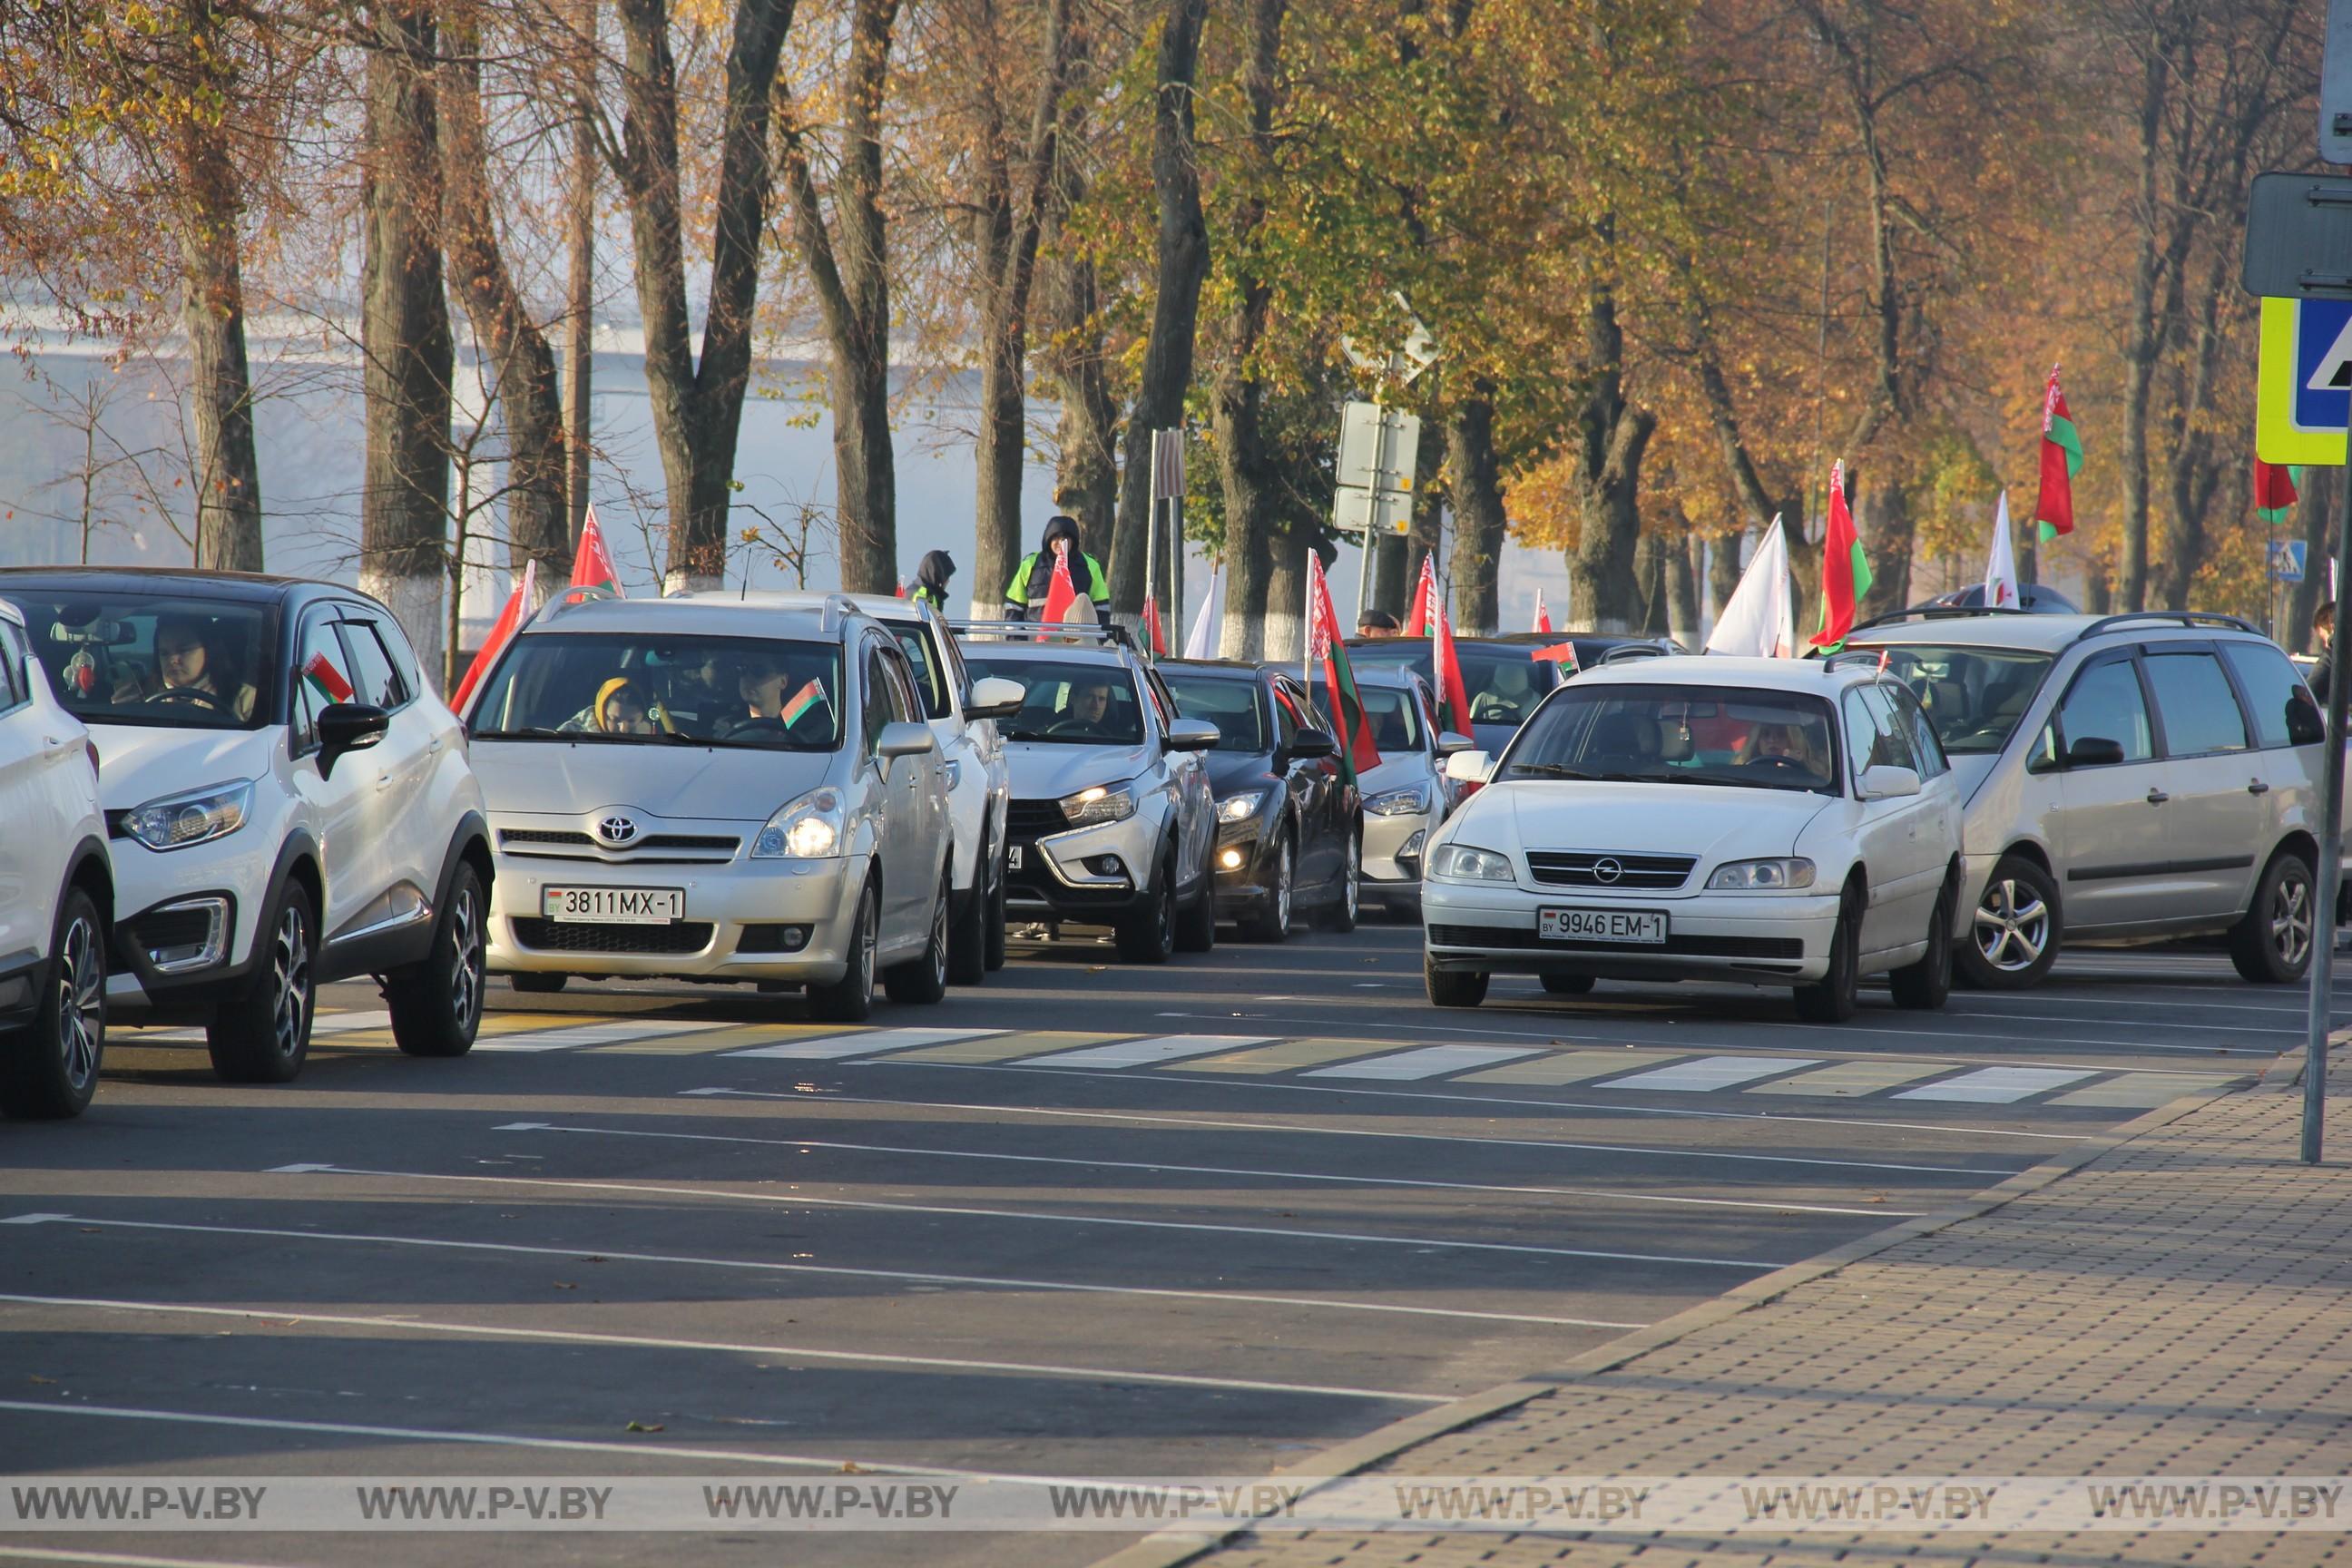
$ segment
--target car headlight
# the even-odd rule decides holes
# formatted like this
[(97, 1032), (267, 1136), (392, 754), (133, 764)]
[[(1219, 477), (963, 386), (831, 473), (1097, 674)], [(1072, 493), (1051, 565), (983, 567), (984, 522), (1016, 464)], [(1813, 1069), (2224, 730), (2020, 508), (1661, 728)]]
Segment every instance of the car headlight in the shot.
[(763, 826), (751, 853), (753, 858), (821, 858), (841, 855), (847, 836), (844, 799), (841, 790), (828, 785), (810, 792), (781, 807)]
[(1381, 816), (1421, 814), (1428, 810), (1429, 794), (1427, 785), (1421, 784), (1384, 792), (1371, 796), (1364, 802), (1363, 809), (1369, 814)]
[(1244, 821), (1255, 816), (1262, 808), (1265, 796), (1265, 790), (1248, 790), (1231, 795), (1217, 803), (1216, 811), (1217, 820), (1222, 823), (1236, 823)]
[(1718, 867), (1710, 877), (1706, 885), (1708, 890), (1783, 891), (1811, 888), (1815, 880), (1815, 863), (1801, 858), (1778, 858), (1730, 862)]
[(121, 832), (152, 850), (168, 851), (218, 838), (240, 828), (248, 817), (254, 785), (250, 781), (152, 801), (121, 813), (119, 819)]
[(1131, 787), (1126, 786), (1096, 785), (1065, 797), (1058, 803), (1067, 821), (1074, 827), (1097, 826), (1122, 821), (1133, 816), (1136, 810), (1136, 801)]
[(1431, 875), (1442, 879), (1474, 880), (1513, 880), (1514, 874), (1509, 858), (1499, 852), (1469, 845), (1449, 843), (1438, 847), (1430, 866)]

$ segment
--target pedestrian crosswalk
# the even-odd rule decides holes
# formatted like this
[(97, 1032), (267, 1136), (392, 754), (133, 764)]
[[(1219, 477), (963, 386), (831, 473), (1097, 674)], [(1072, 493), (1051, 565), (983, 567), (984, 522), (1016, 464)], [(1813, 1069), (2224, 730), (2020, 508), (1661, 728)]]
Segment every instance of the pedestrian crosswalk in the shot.
[[(1381, 1083), (1572, 1090), (1581, 1104), (1606, 1103), (1608, 1097), (1725, 1094), (1960, 1106), (2046, 1105), (2102, 1110), (2147, 1109), (2231, 1081), (2229, 1075), (2042, 1066), (2003, 1066), (1917, 1058), (1796, 1056), (1760, 1052), (1548, 1047), (1202, 1033), (1143, 1034), (950, 1026), (853, 1027), (515, 1011), (487, 1016), (475, 1050), (493, 1054), (693, 1057), (734, 1060), (1014, 1068), (1264, 1080), (1284, 1075), (1329, 1089)], [(394, 1049), (386, 1013), (354, 1011), (321, 1014), (314, 1022), (313, 1051), (321, 1054)], [(121, 1047), (200, 1043), (201, 1031), (121, 1030), (113, 1042)]]

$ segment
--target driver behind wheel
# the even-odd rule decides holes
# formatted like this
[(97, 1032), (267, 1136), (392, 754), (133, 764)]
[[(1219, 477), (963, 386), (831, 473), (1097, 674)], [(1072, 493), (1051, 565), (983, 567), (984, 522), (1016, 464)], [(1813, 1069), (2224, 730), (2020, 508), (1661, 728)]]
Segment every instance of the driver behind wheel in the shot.
[(113, 702), (184, 703), (206, 710), (234, 713), (240, 721), (250, 719), (257, 698), (256, 688), (237, 681), (215, 631), (205, 618), (184, 615), (168, 615), (158, 617), (154, 639), (157, 679), (152, 684), (134, 676), (117, 684)]
[(813, 731), (826, 729), (828, 722), (821, 715), (832, 703), (820, 677), (801, 678), (783, 658), (773, 655), (754, 653), (748, 660), (740, 678), (740, 694), (748, 712), (734, 727), (740, 730), (762, 721), (782, 726), (789, 736), (804, 725)]
[(1110, 684), (1105, 680), (1081, 678), (1072, 683), (1063, 716), (1053, 727), (1053, 733), (1066, 734), (1108, 735), (1106, 721), (1111, 702)]
[(1488, 683), (1473, 702), (1471, 716), (1474, 721), (1516, 722), (1525, 717), (1534, 692), (1528, 663), (1508, 659), (1495, 668)]

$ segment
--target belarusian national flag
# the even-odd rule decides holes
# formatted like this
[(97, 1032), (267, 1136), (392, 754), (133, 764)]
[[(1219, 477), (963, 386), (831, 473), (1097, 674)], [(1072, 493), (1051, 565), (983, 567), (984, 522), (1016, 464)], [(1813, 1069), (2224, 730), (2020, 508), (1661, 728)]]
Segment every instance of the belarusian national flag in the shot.
[(1860, 602), (1872, 587), (1873, 574), (1849, 509), (1844, 489), (1842, 460), (1832, 464), (1822, 577), (1822, 626), (1810, 640), (1814, 647), (1833, 650), (1842, 646), (1853, 629)]
[(1057, 542), (1052, 572), (1042, 615), (1042, 621), (1051, 624), (1062, 623), (1078, 596), (1072, 579), (1066, 542)]
[(1164, 656), (1168, 651), (1160, 622), (1160, 614), (1154, 595), (1147, 595), (1143, 602), (1141, 617), (1145, 626), (1151, 653), (1155, 656)]
[(306, 683), (330, 705), (352, 702), (354, 689), (324, 652), (315, 654), (302, 668), (301, 673)]
[(1448, 618), (1443, 607), (1438, 606), (1433, 617), (1433, 664), (1444, 705), (1451, 710), (1453, 731), (1466, 736), (1475, 733), (1471, 727), (1471, 708)]
[(2275, 526), (2285, 521), (2287, 512), (2299, 500), (2295, 471), (2286, 467), (2269, 464), (2257, 458), (2253, 466), (2253, 505), (2257, 517), (2268, 525)]
[(1432, 552), (1424, 552), (1403, 634), (1408, 637), (1429, 635), (1433, 610), (1438, 600)]
[(592, 504), (587, 508), (569, 586), (604, 588), (618, 596), (626, 597)]
[(788, 725), (795, 721), (824, 698), (823, 687), (818, 680), (812, 679), (795, 692), (782, 706), (780, 712), (780, 721)]
[(519, 629), (525, 617), (534, 592), (537, 559), (528, 559), (525, 571), (461, 679), (450, 701), (452, 710), (462, 715), (469, 697)]
[(1539, 649), (1531, 655), (1532, 660), (1538, 662), (1552, 662), (1563, 665), (1569, 674), (1580, 672), (1580, 665), (1572, 641), (1564, 641)]
[(1552, 633), (1554, 628), (1546, 605), (1542, 591), (1538, 588), (1536, 595), (1535, 618), (1532, 629), (1538, 633), (1548, 634)]
[(2083, 448), (2060, 384), (2058, 368), (2054, 363), (2046, 383), (2042, 436), (2040, 452), (2040, 488), (2034, 512), (2042, 542), (2072, 533), (2074, 527), (2071, 481), (2084, 461)]
[(1312, 682), (1318, 663), (1332, 720), (1341, 731), (1338, 762), (1343, 779), (1353, 787), (1360, 773), (1379, 766), (1380, 755), (1353, 677), (1341, 628), (1318, 554), (1308, 552), (1307, 679)]

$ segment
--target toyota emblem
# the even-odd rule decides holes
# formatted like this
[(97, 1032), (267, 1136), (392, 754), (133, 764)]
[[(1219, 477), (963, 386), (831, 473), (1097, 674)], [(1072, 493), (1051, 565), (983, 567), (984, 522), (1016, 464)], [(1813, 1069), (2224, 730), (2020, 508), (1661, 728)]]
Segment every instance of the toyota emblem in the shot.
[(1597, 881), (1605, 884), (1615, 884), (1623, 874), (1622, 863), (1612, 857), (1601, 857), (1593, 863), (1592, 875)]
[(606, 843), (616, 847), (628, 844), (636, 837), (638, 829), (635, 821), (628, 816), (615, 814), (603, 817), (596, 825), (597, 835)]

